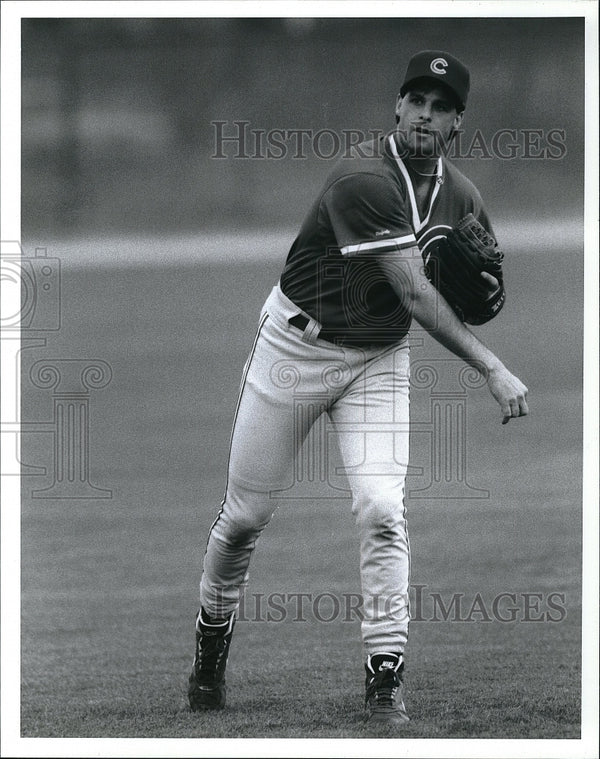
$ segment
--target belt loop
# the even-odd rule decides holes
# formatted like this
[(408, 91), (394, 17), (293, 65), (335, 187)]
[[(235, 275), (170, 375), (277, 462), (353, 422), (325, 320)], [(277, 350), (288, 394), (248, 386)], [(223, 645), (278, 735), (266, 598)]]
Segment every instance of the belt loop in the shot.
[(315, 320), (311, 318), (303, 333), (301, 340), (304, 342), (312, 345), (316, 344), (316, 340), (321, 329), (320, 323)]

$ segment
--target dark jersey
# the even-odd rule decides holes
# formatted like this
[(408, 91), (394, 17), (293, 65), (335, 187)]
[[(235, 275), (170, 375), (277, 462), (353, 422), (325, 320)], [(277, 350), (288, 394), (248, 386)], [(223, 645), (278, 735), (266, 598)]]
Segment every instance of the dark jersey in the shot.
[(281, 290), (299, 307), (322, 324), (321, 336), (338, 343), (354, 346), (393, 344), (407, 335), (411, 320), (409, 299), (400, 297), (388, 281), (373, 254), (393, 253), (401, 249), (417, 246), (425, 259), (429, 249), (470, 211), (492, 233), (491, 227), (478, 192), (474, 185), (443, 157), (438, 159), (438, 177), (433, 186), (425, 216), (420, 217), (412, 183), (406, 167), (398, 153), (394, 137), (389, 136), (355, 147), (350, 158), (342, 158), (336, 165), (309, 211), (289, 252), (281, 279)]

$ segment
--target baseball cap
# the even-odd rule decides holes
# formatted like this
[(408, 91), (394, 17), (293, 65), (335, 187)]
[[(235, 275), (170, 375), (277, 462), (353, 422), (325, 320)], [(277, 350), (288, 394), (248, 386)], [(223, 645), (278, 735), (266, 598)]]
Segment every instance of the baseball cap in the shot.
[(410, 83), (417, 79), (424, 78), (432, 79), (445, 85), (453, 91), (460, 105), (460, 110), (465, 109), (470, 83), (470, 75), (468, 69), (457, 58), (446, 52), (437, 50), (425, 50), (416, 54), (410, 59), (399, 95), (404, 96)]

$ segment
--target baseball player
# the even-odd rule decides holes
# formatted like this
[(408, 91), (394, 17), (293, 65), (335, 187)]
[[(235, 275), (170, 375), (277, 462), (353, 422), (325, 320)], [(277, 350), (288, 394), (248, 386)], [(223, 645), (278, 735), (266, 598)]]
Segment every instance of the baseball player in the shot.
[[(405, 517), (404, 490), (409, 454), (409, 329), (413, 318), (453, 353), (484, 374), (492, 396), (500, 406), (503, 422), (528, 414), (527, 389), (466, 326), (493, 319), (504, 303), (501, 260), (479, 192), (442, 154), (461, 123), (469, 90), (469, 72), (459, 60), (444, 51), (421, 51), (410, 60), (396, 105), (396, 128), (389, 135), (356, 147), (351, 158), (343, 158), (329, 175), (308, 212), (287, 257), (281, 278), (266, 300), (243, 374), (232, 434), (224, 500), (209, 533), (200, 585), (200, 608), (196, 620), (196, 647), (188, 693), (191, 710), (220, 709), (226, 704), (225, 668), (236, 616), (253, 548), (276, 508), (272, 493), (288, 485), (295, 455), (319, 414), (326, 413), (335, 429), (352, 496), (352, 508), (360, 538), (360, 568), (364, 617), (361, 624), (366, 676), (366, 719), (399, 724), (409, 721), (403, 698), (404, 653), (408, 635), (410, 550)], [(295, 413), (295, 397), (319, 397), (320, 402), (305, 405), (303, 414)]]

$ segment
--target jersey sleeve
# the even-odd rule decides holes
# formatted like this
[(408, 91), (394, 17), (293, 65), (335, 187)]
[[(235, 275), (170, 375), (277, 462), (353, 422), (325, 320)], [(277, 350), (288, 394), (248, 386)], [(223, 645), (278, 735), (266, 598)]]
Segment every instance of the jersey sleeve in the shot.
[(481, 196), (477, 190), (474, 188), (473, 197), (473, 215), (490, 234), (495, 235), (491, 222), (484, 206)]
[(396, 186), (386, 178), (375, 174), (357, 173), (344, 176), (336, 181), (327, 189), (322, 198), (321, 209), (328, 219), (341, 252), (345, 256), (352, 256), (358, 254), (387, 252), (416, 245), (416, 238), (409, 220), (406, 201)]

